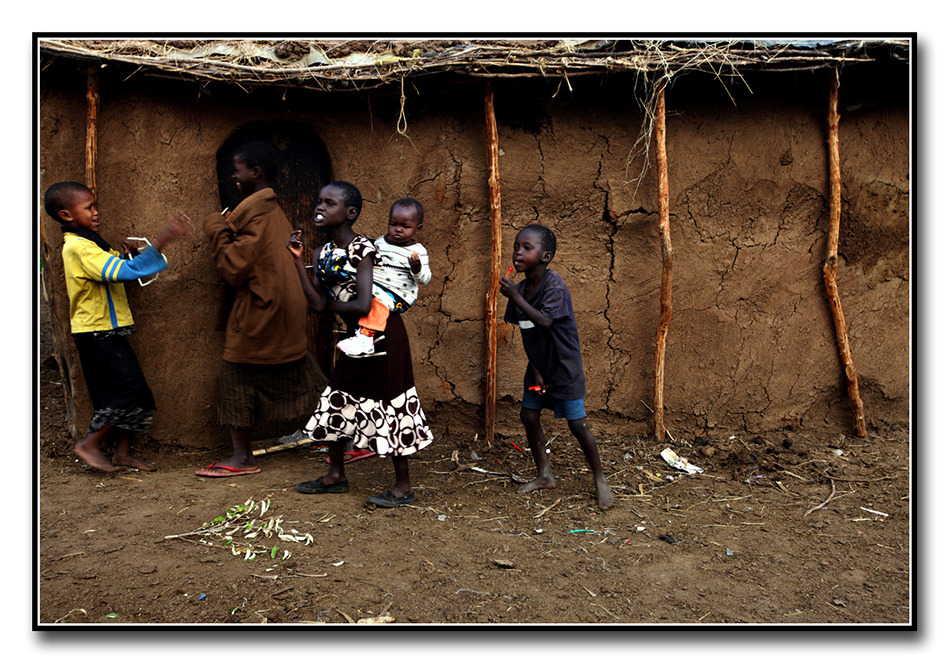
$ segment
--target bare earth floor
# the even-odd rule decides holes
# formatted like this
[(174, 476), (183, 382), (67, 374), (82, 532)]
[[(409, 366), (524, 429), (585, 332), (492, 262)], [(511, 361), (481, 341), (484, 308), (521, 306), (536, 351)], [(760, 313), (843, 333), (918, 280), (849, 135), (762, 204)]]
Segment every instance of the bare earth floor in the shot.
[[(606, 513), (597, 508), (584, 460), (562, 422), (547, 424), (557, 487), (524, 496), (515, 491), (534, 470), (523, 439), (502, 440), (489, 448), (480, 442), (441, 438), (411, 461), (417, 501), (414, 506), (381, 510), (364, 501), (390, 484), (390, 462), (372, 457), (348, 465), (349, 493), (317, 496), (297, 493), (295, 484), (323, 473), (325, 455), (302, 447), (261, 457), (261, 474), (223, 479), (198, 479), (194, 469), (220, 459), (224, 450), (201, 452), (163, 448), (145, 441), (140, 452), (160, 469), (153, 473), (124, 470), (112, 476), (87, 469), (72, 456), (58, 371), (48, 363), (41, 368), (41, 426), (38, 465), (39, 624), (343, 624), (368, 619), (389, 624), (580, 624), (584, 625), (863, 624), (904, 625), (911, 621), (908, 438), (905, 430), (875, 431), (865, 439), (803, 431), (763, 432), (719, 440), (601, 440), (602, 455), (616, 502)], [(251, 499), (255, 505), (255, 527), (279, 517), (284, 534), (311, 535), (311, 544), (258, 534), (258, 556), (247, 560), (245, 531), (234, 532), (234, 548), (212, 533), (189, 535)], [(659, 454), (667, 446), (705, 471), (691, 475), (668, 465)], [(271, 501), (261, 520), (259, 502)]]

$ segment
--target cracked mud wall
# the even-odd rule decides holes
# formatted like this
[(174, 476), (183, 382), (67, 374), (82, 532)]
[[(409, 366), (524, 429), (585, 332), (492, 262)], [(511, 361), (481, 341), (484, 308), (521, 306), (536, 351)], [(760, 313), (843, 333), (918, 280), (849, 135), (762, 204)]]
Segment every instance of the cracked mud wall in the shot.
[[(818, 77), (766, 76), (750, 81), (754, 94), (730, 87), (734, 105), (721, 85), (691, 78), (675, 82), (667, 95), (671, 225), (674, 254), (673, 311), (666, 356), (666, 426), (676, 437), (725, 430), (760, 430), (788, 425), (851, 431), (848, 404), (821, 275), (828, 224), (828, 188), (823, 85)], [(408, 139), (395, 133), (399, 95), (308, 95), (273, 91), (198, 93), (196, 86), (135, 78), (102, 80), (98, 182), (103, 236), (116, 246), (126, 235), (155, 235), (169, 213), (181, 209), (197, 220), (219, 207), (214, 153), (236, 129), (251, 121), (277, 119), (307, 123), (325, 142), (333, 177), (357, 183), (366, 201), (356, 228), (372, 237), (384, 233), (390, 202), (407, 194), (422, 200), (427, 214), (421, 239), (429, 251), (434, 277), (405, 319), (413, 349), (418, 390), (436, 433), (467, 439), (481, 430), (485, 356), (484, 311), (490, 248), (486, 144), (481, 85), (471, 84), (420, 87), (407, 97)], [(496, 83), (503, 217), (503, 267), (518, 228), (536, 221), (553, 227), (560, 246), (551, 267), (563, 275), (572, 290), (587, 372), (589, 417), (599, 437), (651, 432), (654, 336), (659, 309), (660, 249), (653, 170), (637, 185), (640, 162), (631, 155), (642, 121), (631, 81), (580, 80), (557, 92), (557, 82)], [(866, 83), (843, 78), (841, 136), (843, 207), (838, 281), (869, 424), (909, 422), (909, 137), (906, 83), (897, 78), (888, 97), (872, 96)], [(200, 232), (166, 249), (171, 267), (147, 288), (128, 287), (137, 329), (133, 343), (159, 404), (151, 437), (197, 447), (214, 447), (228, 440), (216, 423), (214, 381), (223, 342), (227, 298)], [(61, 179), (83, 179), (84, 77), (68, 71), (43, 73), (40, 104), (40, 190)], [(65, 288), (61, 276), (61, 236), (54, 222), (41, 218), (49, 241), (47, 281), (61, 354), (71, 368), (78, 431), (88, 423), (89, 406), (68, 332)], [(525, 360), (518, 331), (500, 322), (498, 344), (498, 433), (521, 434), (518, 407)]]

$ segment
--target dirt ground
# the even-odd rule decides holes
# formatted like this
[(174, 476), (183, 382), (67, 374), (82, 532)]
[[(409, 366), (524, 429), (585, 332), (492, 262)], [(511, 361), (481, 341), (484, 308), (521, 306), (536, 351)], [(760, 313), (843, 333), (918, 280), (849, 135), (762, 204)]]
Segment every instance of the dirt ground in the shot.
[[(900, 627), (911, 621), (908, 435), (904, 430), (873, 431), (866, 439), (808, 431), (739, 432), (722, 440), (601, 439), (602, 457), (617, 501), (604, 513), (594, 503), (590, 472), (564, 425), (546, 422), (558, 486), (530, 495), (517, 495), (518, 481), (534, 476), (523, 438), (500, 440), (490, 448), (480, 441), (441, 437), (412, 461), (417, 504), (389, 511), (365, 504), (366, 497), (387, 487), (392, 476), (388, 461), (373, 458), (347, 465), (351, 488), (347, 494), (314, 496), (296, 493), (294, 484), (320, 474), (325, 454), (302, 448), (263, 456), (261, 474), (220, 480), (198, 479), (193, 470), (220, 458), (224, 450), (196, 452), (140, 442), (140, 452), (160, 469), (153, 473), (124, 470), (112, 476), (86, 469), (71, 453), (60, 374), (42, 344), (39, 380), (40, 438), (37, 459), (38, 526), (38, 625), (169, 625), (350, 623), (369, 619), (388, 624), (574, 625), (877, 624)], [(249, 560), (211, 535), (190, 534), (248, 500), (270, 502), (264, 521), (280, 516), (284, 531), (313, 536), (310, 544), (260, 535), (262, 553)], [(669, 466), (659, 454), (667, 446), (705, 471), (692, 475)], [(247, 548), (238, 531), (236, 550)]]

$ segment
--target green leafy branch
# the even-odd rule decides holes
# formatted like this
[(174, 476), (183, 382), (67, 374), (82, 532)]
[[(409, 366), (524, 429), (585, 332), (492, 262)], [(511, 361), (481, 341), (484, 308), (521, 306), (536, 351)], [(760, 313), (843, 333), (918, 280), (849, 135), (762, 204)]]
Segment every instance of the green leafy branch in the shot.
[(279, 545), (270, 546), (262, 541), (276, 536), (280, 541), (300, 543), (307, 545), (313, 544), (313, 537), (308, 533), (302, 533), (292, 528), (286, 531), (282, 525), (284, 518), (279, 516), (264, 517), (271, 505), (270, 497), (257, 503), (251, 497), (243, 504), (234, 506), (224, 514), (202, 524), (201, 528), (185, 533), (165, 536), (165, 539), (180, 539), (191, 542), (197, 536), (200, 544), (229, 548), (234, 556), (243, 555), (244, 560), (253, 560), (259, 555), (268, 555), (275, 560), (279, 554), (282, 561), (291, 557), (291, 551), (284, 549), (282, 555)]

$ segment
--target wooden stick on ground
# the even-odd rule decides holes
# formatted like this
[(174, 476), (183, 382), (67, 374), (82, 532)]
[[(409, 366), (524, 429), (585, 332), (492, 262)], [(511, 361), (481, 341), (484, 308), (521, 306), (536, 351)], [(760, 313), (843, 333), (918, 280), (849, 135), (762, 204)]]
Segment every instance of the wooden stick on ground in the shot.
[(484, 401), (485, 405), (485, 436), (488, 446), (492, 445), (495, 433), (496, 389), (497, 323), (496, 313), (501, 273), (501, 200), (498, 158), (498, 135), (494, 107), (493, 91), (490, 84), (486, 86), (484, 103), (487, 129), (489, 160), (489, 182), (491, 225), (491, 262), (485, 314), (486, 328), (486, 376)]
[(95, 195), (97, 191), (97, 180), (96, 176), (97, 164), (97, 147), (99, 104), (99, 84), (98, 71), (94, 66), (90, 66), (87, 71), (87, 89), (86, 93), (87, 111), (85, 153), (85, 183)]
[(299, 440), (280, 443), (276, 445), (264, 448), (257, 448), (251, 451), (253, 456), (259, 456), (280, 451), (291, 449), (307, 444), (315, 442), (311, 439), (307, 438), (303, 438)]
[(534, 518), (539, 518), (561, 502), (561, 498), (559, 498), (550, 505), (542, 509), (539, 513), (534, 516)]
[(823, 274), (825, 288), (834, 322), (839, 353), (846, 377), (855, 435), (864, 438), (867, 434), (862, 400), (860, 396), (856, 371), (850, 349), (845, 319), (836, 281), (838, 244), (841, 210), (841, 183), (838, 124), (840, 117), (837, 111), (838, 103), (838, 80), (836, 71), (831, 87), (829, 100), (828, 123), (829, 170), (831, 191), (830, 198), (830, 225)]
[(666, 338), (672, 314), (672, 285), (673, 255), (669, 224), (669, 197), (666, 144), (665, 103), (665, 82), (661, 79), (658, 84), (654, 123), (654, 135), (657, 166), (657, 178), (659, 223), (662, 236), (662, 254), (661, 301), (660, 314), (656, 335), (654, 385), (654, 439), (658, 441), (665, 439), (663, 391), (664, 385)]
[(831, 485), (831, 491), (829, 495), (823, 502), (819, 504), (814, 506), (805, 512), (803, 516), (807, 516), (814, 511), (818, 510), (825, 506), (831, 501), (835, 494), (835, 488), (834, 481), (830, 479)]

